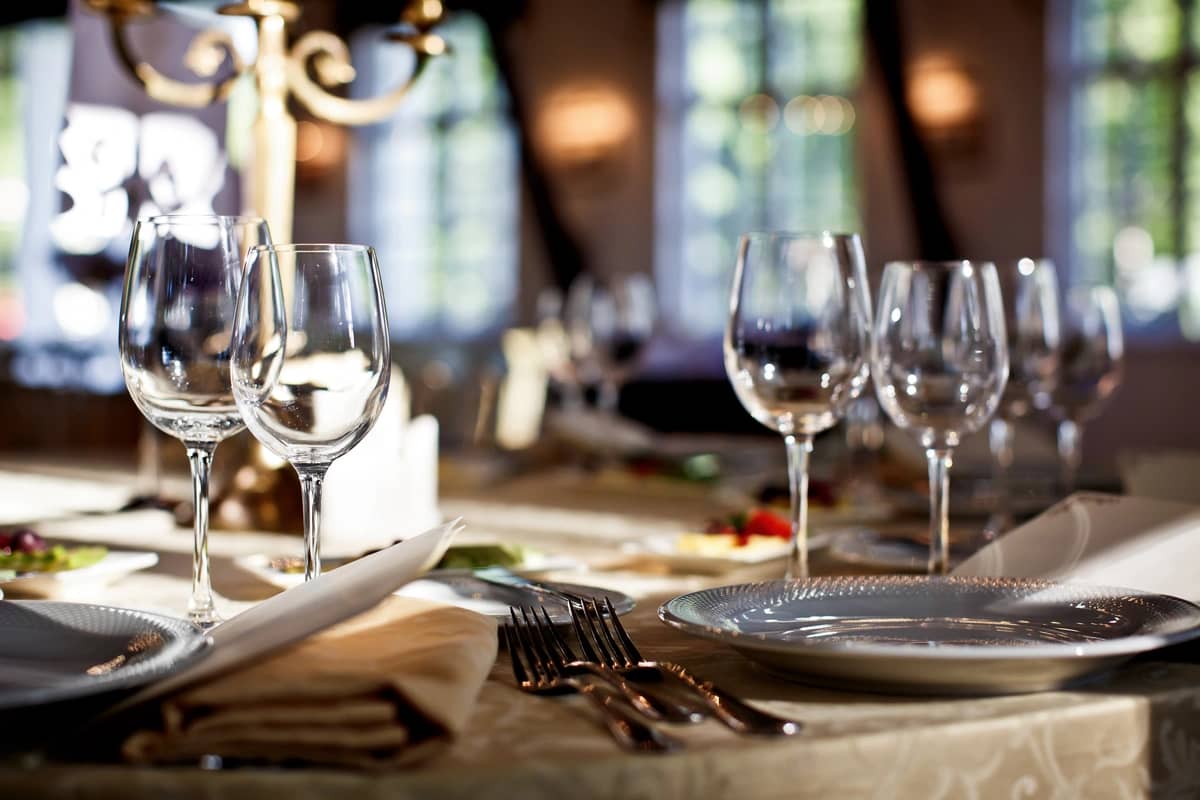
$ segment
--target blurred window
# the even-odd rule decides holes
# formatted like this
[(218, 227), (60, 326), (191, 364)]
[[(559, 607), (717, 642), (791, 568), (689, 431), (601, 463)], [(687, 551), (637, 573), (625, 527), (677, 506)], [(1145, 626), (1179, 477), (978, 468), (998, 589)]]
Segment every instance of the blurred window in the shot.
[[(1141, 331), (1200, 340), (1200, 14), (1193, 0), (1081, 0), (1059, 7), (1058, 36), (1051, 37), (1052, 59), (1057, 51), (1070, 56), (1058, 62), (1059, 96), (1066, 95), (1066, 136), (1069, 233), (1063, 251), (1072, 283), (1101, 282), (1118, 287), (1128, 321)], [(1054, 47), (1066, 40), (1070, 47)]]
[(659, 22), (659, 92), (656, 272), (664, 315), (669, 332), (689, 339), (718, 336), (724, 327), (737, 238), (744, 231), (766, 229), (819, 230), (858, 230), (861, 224), (854, 158), (857, 110), (853, 98), (862, 67), (861, 0), (679, 0), (662, 5)]
[[(432, 60), (393, 118), (360, 130), (350, 165), (349, 233), (354, 240), (374, 243), (382, 266), (393, 337), (404, 339), (472, 339), (492, 333), (509, 321), (515, 300), (518, 276), (518, 151), (516, 135), (507, 110), (507, 97), (490, 54), (487, 31), (477, 17), (458, 12), (437, 31), (448, 40), (453, 55)], [(387, 92), (408, 74), (412, 56), (408, 50), (366, 32), (353, 42), (355, 64), (360, 66), (357, 85), (365, 96)]]

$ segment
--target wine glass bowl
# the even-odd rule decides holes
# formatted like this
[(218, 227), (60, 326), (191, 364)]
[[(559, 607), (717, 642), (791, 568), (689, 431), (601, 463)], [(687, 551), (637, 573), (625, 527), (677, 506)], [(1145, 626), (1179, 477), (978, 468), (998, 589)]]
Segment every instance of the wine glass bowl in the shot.
[(1058, 370), (1060, 335), (1058, 291), (1054, 265), (1048, 260), (1024, 258), (1008, 264), (998, 272), (1004, 305), (1008, 340), (1010, 370), (998, 416), (1011, 420), (1024, 416), (1034, 409), (1044, 409), (1049, 406)]
[(931, 518), (929, 572), (946, 571), (948, 550), (948, 479), (952, 451), (964, 436), (980, 429), (998, 408), (1009, 373), (1007, 338), (1000, 287), (994, 265), (989, 262), (951, 261), (889, 262), (883, 275), (872, 344), (871, 372), (881, 406), (895, 424), (915, 435), (926, 449), (930, 472)]
[(599, 280), (585, 274), (576, 279), (569, 290), (564, 314), (572, 358), (580, 375), (590, 375), (599, 381), (598, 406), (604, 411), (615, 412), (620, 388), (636, 370), (654, 333), (657, 320), (657, 301), (652, 281), (644, 273), (632, 273)]
[(251, 248), (271, 241), (266, 223), (261, 218), (245, 217), (167, 215), (140, 220), (134, 228), (123, 289), (118, 335), (122, 369), (131, 399), (151, 424), (185, 443), (193, 475), (194, 530), (193, 589), (188, 611), (190, 620), (203, 626), (219, 622), (212, 600), (207, 553), (208, 478), (215, 445), (245, 427), (232, 391), (229, 361), (243, 256)]
[(870, 307), (861, 243), (855, 234), (748, 233), (740, 238), (724, 345), (725, 371), (740, 402), (758, 422), (786, 437), (792, 505), (792, 554), (788, 564), (787, 577), (807, 578), (807, 463), (814, 435), (835, 425), (853, 399), (863, 390), (868, 374)]
[(367, 435), (384, 406), (390, 374), (390, 344), (382, 286), (375, 251), (365, 246), (320, 244), (258, 247), (248, 253), (236, 317), (232, 358), (233, 394), (250, 433), (272, 452), (291, 463), (299, 475), (305, 499), (306, 580), (320, 573), (319, 548), (320, 492), (329, 464), (350, 450)]

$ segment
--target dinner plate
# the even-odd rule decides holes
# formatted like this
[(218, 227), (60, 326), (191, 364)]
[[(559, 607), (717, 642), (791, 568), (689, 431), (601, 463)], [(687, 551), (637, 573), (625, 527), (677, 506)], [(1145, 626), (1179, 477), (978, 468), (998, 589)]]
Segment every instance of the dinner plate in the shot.
[[(553, 623), (557, 625), (571, 623), (570, 611), (566, 603), (537, 591), (489, 583), (475, 578), (470, 571), (447, 570), (428, 573), (398, 590), (396, 594), (444, 602), (490, 616), (502, 622), (509, 620), (509, 608), (515, 606), (544, 606)], [(542, 581), (542, 585), (549, 586), (587, 598), (610, 601), (618, 614), (624, 614), (634, 608), (636, 602), (627, 595), (613, 590), (570, 583)]]
[(205, 653), (209, 640), (200, 629), (183, 620), (132, 610), (97, 605), (31, 600), (0, 600), (0, 710), (10, 710), (99, 694), (141, 685), (181, 669)]
[(1178, 598), (1133, 590), (1028, 579), (905, 576), (819, 578), (720, 587), (675, 597), (658, 609), (661, 620), (685, 632), (726, 643), (780, 676), (838, 688), (916, 694), (955, 695), (1020, 693), (1058, 688), (1100, 673), (1135, 655), (1200, 636), (1200, 607)]
[[(761, 564), (785, 558), (790, 551), (790, 542), (786, 539), (771, 537), (755, 537), (763, 541), (747, 547), (693, 552), (680, 547), (680, 534), (652, 534), (640, 539), (628, 541), (620, 545), (620, 551), (638, 561), (645, 561), (664, 566), (673, 571), (703, 574), (718, 574), (739, 568)], [(807, 544), (809, 553), (828, 547), (836, 533), (828, 531), (816, 531), (809, 534)]]
[[(862, 567), (892, 571), (925, 572), (928, 566), (929, 554), (929, 542), (909, 537), (882, 533), (869, 529), (853, 529), (840, 532), (828, 543), (828, 556), (840, 561)], [(969, 556), (973, 550), (969, 542), (957, 542), (951, 539), (949, 558), (952, 568)]]
[(158, 561), (158, 555), (152, 552), (135, 552), (111, 551), (95, 563), (81, 568), (50, 571), (33, 571), (21, 572), (6, 578), (0, 578), (0, 588), (8, 589), (10, 596), (21, 596), (52, 597), (76, 587), (106, 584), (133, 572), (154, 567)]

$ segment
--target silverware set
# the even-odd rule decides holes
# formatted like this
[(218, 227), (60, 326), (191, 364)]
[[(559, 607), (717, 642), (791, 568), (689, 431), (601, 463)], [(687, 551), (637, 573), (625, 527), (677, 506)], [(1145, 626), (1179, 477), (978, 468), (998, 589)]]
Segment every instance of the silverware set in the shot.
[(587, 697), (596, 706), (608, 730), (622, 747), (639, 752), (670, 752), (683, 746), (682, 741), (658, 728), (659, 723), (689, 724), (712, 718), (738, 733), (761, 735), (791, 735), (800, 731), (801, 724), (757, 710), (708, 681), (700, 680), (679, 664), (645, 659), (628, 634), (610, 602), (588, 599), (570, 603), (572, 625), (582, 651), (581, 658), (553, 624), (545, 608), (510, 608), (511, 625), (501, 629), (518, 687), (527, 692), (543, 695), (578, 693)]

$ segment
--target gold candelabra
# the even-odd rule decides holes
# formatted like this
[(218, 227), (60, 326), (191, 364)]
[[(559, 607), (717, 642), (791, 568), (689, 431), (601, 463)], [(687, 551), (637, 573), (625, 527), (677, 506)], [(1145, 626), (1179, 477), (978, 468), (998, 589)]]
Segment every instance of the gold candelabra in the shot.
[[(347, 45), (334, 34), (320, 30), (304, 34), (288, 49), (287, 28), (299, 18), (300, 6), (287, 0), (250, 0), (220, 7), (219, 14), (254, 18), (257, 28), (257, 56), (253, 64), (245, 64), (227, 32), (211, 28), (196, 34), (184, 54), (183, 64), (201, 80), (189, 83), (172, 79), (133, 54), (128, 38), (129, 26), (159, 13), (155, 0), (86, 0), (88, 7), (107, 16), (115, 49), (124, 67), (152, 99), (176, 106), (198, 108), (225, 100), (240, 76), (253, 72), (258, 96), (257, 111), (252, 130), (253, 153), (243, 170), (243, 210), (266, 218), (275, 241), (291, 241), (295, 171), (296, 121), (288, 111), (287, 98), (290, 93), (315, 116), (337, 124), (360, 125), (381, 121), (392, 113), (421, 74), (429, 59), (447, 51), (445, 40), (430, 31), (443, 18), (442, 0), (411, 0), (400, 15), (400, 27), (387, 35), (388, 40), (410, 47), (415, 55), (413, 70), (406, 80), (386, 95), (352, 100), (329, 91), (350, 83), (355, 76)], [(221, 80), (211, 80), (228, 59), (234, 73)]]

